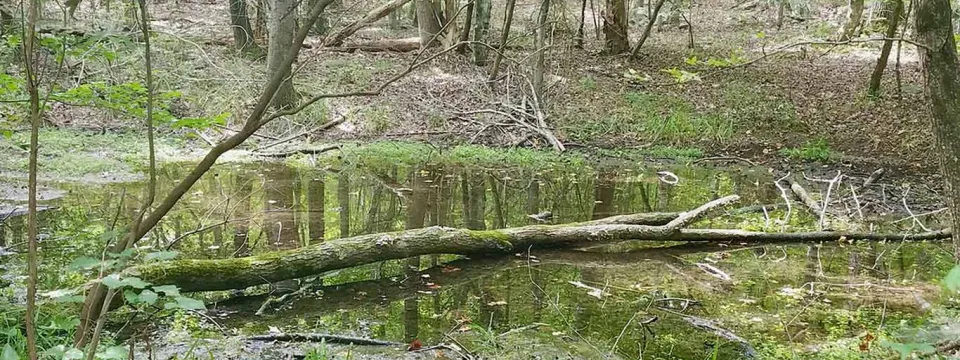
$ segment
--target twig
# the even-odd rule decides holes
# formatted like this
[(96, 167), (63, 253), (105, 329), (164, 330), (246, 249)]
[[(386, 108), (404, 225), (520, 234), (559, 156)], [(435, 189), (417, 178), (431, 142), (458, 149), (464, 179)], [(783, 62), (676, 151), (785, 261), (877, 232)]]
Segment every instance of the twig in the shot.
[(677, 230), (686, 227), (707, 215), (707, 213), (717, 208), (723, 207), (741, 200), (738, 195), (730, 195), (725, 197), (711, 201), (691, 211), (682, 213), (675, 219), (663, 226), (670, 230)]
[(285, 334), (272, 334), (251, 336), (246, 339), (249, 341), (274, 341), (297, 342), (318, 342), (323, 341), (327, 343), (352, 344), (357, 345), (392, 346), (404, 346), (405, 344), (390, 341), (350, 336), (328, 334), (308, 333), (287, 333)]
[(787, 211), (785, 215), (785, 218), (781, 225), (781, 232), (784, 232), (787, 224), (789, 223), (792, 213), (792, 207), (789, 198), (786, 193), (786, 189), (780, 185), (780, 181), (782, 181), (790, 176), (790, 173), (787, 173), (783, 178), (777, 179), (774, 183), (780, 192), (781, 197), (785, 202), (787, 207)]
[(842, 173), (838, 170), (836, 175), (830, 182), (825, 196), (823, 200), (819, 219), (818, 224), (818, 229), (823, 230), (825, 222), (825, 216), (827, 209), (829, 206), (829, 201), (830, 197), (834, 184), (842, 180)]
[(903, 206), (915, 224), (925, 231), (930, 231), (914, 214), (907, 204), (906, 199), (910, 189), (906, 189), (902, 197), (901, 198)]

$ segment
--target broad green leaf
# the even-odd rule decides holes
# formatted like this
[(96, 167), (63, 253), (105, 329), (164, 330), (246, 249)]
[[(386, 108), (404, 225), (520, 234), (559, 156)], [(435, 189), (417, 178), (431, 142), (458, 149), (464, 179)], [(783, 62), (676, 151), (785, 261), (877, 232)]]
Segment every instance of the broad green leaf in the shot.
[(73, 317), (55, 317), (50, 320), (50, 324), (43, 328), (51, 330), (71, 330), (75, 328), (80, 322), (79, 318)]
[(132, 287), (138, 289), (142, 289), (151, 284), (137, 277), (126, 277), (121, 280), (121, 286), (127, 286)]
[(180, 296), (179, 288), (174, 285), (163, 285), (161, 286), (153, 286), (153, 291), (164, 294), (164, 295), (173, 297)]
[(139, 294), (139, 298), (141, 302), (151, 305), (155, 303), (156, 302), (158, 298), (158, 294), (148, 289), (145, 289)]
[(104, 359), (116, 359), (120, 360), (123, 359), (127, 359), (128, 355), (128, 349), (122, 346), (111, 346), (113, 347), (106, 348), (102, 354), (99, 356)]
[(206, 309), (204, 304), (202, 301), (186, 297), (179, 296), (175, 298), (175, 305), (171, 308), (178, 308), (186, 310), (202, 310)]
[(960, 288), (960, 266), (956, 266), (950, 270), (944, 279), (944, 284), (949, 290), (953, 292), (957, 292)]
[(141, 301), (138, 294), (133, 291), (129, 289), (125, 290), (123, 294), (126, 301), (131, 304), (135, 304), (140, 302)]
[(119, 274), (112, 274), (105, 277), (101, 280), (101, 283), (109, 288), (113, 289), (121, 287), (123, 285), (120, 279)]
[(152, 252), (145, 255), (144, 261), (148, 262), (153, 261), (163, 261), (172, 259), (176, 258), (180, 253), (176, 251), (161, 251), (159, 252)]
[(87, 270), (95, 268), (101, 265), (101, 261), (100, 260), (88, 257), (81, 257), (73, 260), (68, 267), (69, 270)]
[(66, 352), (66, 345), (57, 345), (57, 346), (49, 348), (42, 353), (42, 358), (46, 358), (63, 359)]
[(0, 360), (19, 360), (20, 358), (15, 349), (14, 349), (9, 343), (4, 346), (2, 354), (0, 354)]
[(85, 356), (81, 350), (74, 348), (71, 349), (66, 351), (63, 356), (61, 360), (74, 360), (81, 359)]

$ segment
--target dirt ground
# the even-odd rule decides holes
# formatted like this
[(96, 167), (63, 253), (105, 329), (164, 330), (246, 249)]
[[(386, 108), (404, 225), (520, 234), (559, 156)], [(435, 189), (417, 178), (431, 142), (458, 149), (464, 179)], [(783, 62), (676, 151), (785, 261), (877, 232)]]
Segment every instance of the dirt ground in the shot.
[[(544, 109), (554, 133), (571, 147), (614, 149), (699, 149), (704, 156), (739, 156), (773, 168), (820, 168), (819, 162), (784, 156), (784, 149), (801, 149), (818, 140), (831, 155), (829, 162), (866, 174), (880, 166), (908, 176), (926, 176), (937, 172), (919, 70), (913, 46), (894, 47), (880, 99), (866, 96), (867, 81), (879, 54), (880, 41), (838, 46), (804, 44), (776, 54), (776, 48), (801, 41), (824, 40), (834, 33), (845, 13), (842, 4), (819, 1), (790, 12), (782, 29), (775, 28), (776, 8), (763, 2), (750, 6), (738, 1), (693, 2), (691, 10), (682, 12), (693, 28), (694, 49), (688, 48), (688, 30), (683, 18), (658, 25), (636, 59), (602, 54), (597, 24), (603, 21), (596, 3), (587, 5), (584, 49), (574, 47), (580, 10), (578, 1), (554, 2), (550, 46), (546, 51), (549, 85)], [(471, 112), (505, 106), (526, 107), (524, 80), (529, 68), (537, 1), (519, 1), (501, 78), (492, 84), (486, 80), (490, 66), (474, 66), (468, 57), (452, 53), (440, 57), (389, 87), (378, 97), (340, 99), (319, 104), (316, 109), (271, 125), (257, 146), (300, 132), (306, 135), (293, 141), (412, 139), (441, 144), (479, 143), (495, 146), (549, 146), (518, 126), (504, 126), (505, 118)], [(236, 114), (227, 126), (236, 126), (252, 103), (264, 62), (239, 60), (232, 52), (227, 3), (202, 1), (169, 1), (154, 5), (154, 30), (167, 41), (160, 43), (160, 68), (167, 67), (160, 86), (181, 87), (187, 100), (186, 114), (228, 110)], [(351, 52), (321, 47), (322, 37), (311, 37), (297, 64), (295, 81), (302, 98), (325, 92), (370, 89), (406, 68), (417, 53)], [(405, 38), (417, 35), (404, 7), (399, 27), (389, 25), (386, 19), (353, 35), (347, 44), (387, 38)], [(332, 8), (327, 16), (334, 30), (359, 17), (379, 2), (359, 1)], [(647, 20), (644, 3), (630, 3), (631, 39), (635, 41)], [(341, 116), (347, 120), (324, 134), (310, 134), (316, 123)], [(499, 40), (502, 16), (500, 3), (494, 5), (490, 43)], [(679, 84), (668, 73), (671, 69), (695, 74), (695, 80)], [(706, 64), (712, 58), (750, 65), (725, 67)], [(227, 131), (211, 128), (204, 137), (209, 141), (228, 135)], [(878, 10), (871, 7), (866, 16), (871, 19)], [(862, 34), (861, 39), (880, 34)]]

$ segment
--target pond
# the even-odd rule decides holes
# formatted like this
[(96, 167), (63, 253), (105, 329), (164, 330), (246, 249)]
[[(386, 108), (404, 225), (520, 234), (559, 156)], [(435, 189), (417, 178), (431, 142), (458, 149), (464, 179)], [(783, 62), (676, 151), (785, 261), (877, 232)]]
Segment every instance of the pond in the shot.
[[(469, 259), (449, 254), (375, 263), (238, 291), (206, 293), (208, 312), (179, 314), (160, 324), (140, 324), (171, 352), (191, 352), (190, 338), (224, 339), (275, 332), (336, 334), (427, 345), (451, 343), (464, 352), (488, 358), (538, 358), (717, 359), (800, 357), (821, 358), (834, 353), (856, 358), (880, 341), (916, 341), (917, 330), (932, 322), (931, 310), (945, 303), (938, 282), (952, 266), (951, 251), (945, 244), (880, 242), (768, 245), (727, 243), (710, 245), (638, 241), (582, 251), (536, 249), (506, 257)], [(493, 229), (537, 224), (578, 222), (629, 213), (685, 211), (730, 193), (743, 196), (739, 206), (782, 203), (781, 195), (767, 169), (702, 167), (632, 163), (575, 163), (525, 168), (486, 165), (339, 161), (334, 163), (276, 162), (219, 164), (141, 244), (139, 251), (178, 250), (180, 258), (210, 259), (229, 258), (302, 247), (349, 236), (433, 226)], [(87, 275), (64, 270), (78, 256), (97, 256), (118, 230), (112, 228), (135, 215), (143, 183), (55, 184), (65, 194), (44, 204), (56, 207), (41, 216), (42, 242), (41, 290), (81, 285)], [(785, 210), (771, 207), (769, 211), (730, 211), (700, 225), (704, 227), (799, 231), (816, 228), (816, 216), (796, 207), (791, 218), (784, 222)], [(10, 285), (0, 295), (14, 302), (22, 302), (23, 258), (12, 254), (23, 249), (21, 218), (4, 222), (0, 246), (14, 251), (0, 258), (0, 282)], [(869, 219), (850, 227), (908, 230), (915, 222), (899, 220), (879, 204), (859, 206)], [(188, 163), (167, 164), (160, 170), (161, 190), (171, 188), (193, 165)], [(248, 344), (219, 350), (235, 358), (283, 356)], [(389, 358), (400, 354), (364, 350), (360, 347), (331, 345), (329, 351)], [(130, 329), (119, 319), (110, 329), (128, 337)], [(680, 179), (676, 185), (660, 178), (657, 171), (669, 171)], [(307, 344), (286, 350), (301, 353), (318, 344)], [(279, 302), (264, 302), (297, 291)], [(199, 347), (217, 348), (216, 340)], [(933, 207), (915, 206), (917, 213)]]

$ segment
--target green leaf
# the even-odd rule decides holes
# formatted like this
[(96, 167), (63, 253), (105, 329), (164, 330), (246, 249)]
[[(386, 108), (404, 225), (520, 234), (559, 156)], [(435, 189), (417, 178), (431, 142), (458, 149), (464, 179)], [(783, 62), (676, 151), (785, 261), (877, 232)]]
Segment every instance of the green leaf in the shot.
[(66, 345), (57, 345), (57, 346), (49, 348), (42, 353), (44, 359), (45, 358), (63, 359), (66, 352)]
[(80, 320), (75, 317), (55, 317), (50, 320), (50, 324), (42, 328), (52, 330), (71, 330), (75, 328), (80, 324)]
[(180, 296), (179, 288), (174, 285), (164, 285), (160, 286), (153, 286), (153, 291), (158, 293), (162, 293), (167, 296), (173, 297)]
[(123, 285), (120, 279), (119, 274), (111, 274), (101, 279), (101, 283), (111, 289), (119, 288)]
[(175, 303), (169, 303), (165, 304), (165, 308), (172, 309), (197, 310), (206, 310), (204, 303), (202, 301), (186, 297), (179, 296), (175, 298)]
[(111, 346), (113, 347), (106, 348), (104, 352), (100, 356), (101, 358), (106, 359), (119, 359), (117, 360), (127, 359), (128, 355), (128, 349), (122, 346)]
[(949, 290), (953, 292), (957, 292), (960, 288), (960, 266), (956, 266), (950, 270), (944, 279), (944, 284)]
[(2, 354), (0, 354), (0, 360), (19, 360), (20, 358), (15, 349), (8, 343), (4, 346)]
[(138, 294), (131, 290), (127, 289), (128, 290), (125, 290), (123, 294), (126, 301), (131, 304), (135, 304), (141, 302), (140, 298)]
[(158, 294), (148, 289), (146, 289), (140, 292), (139, 298), (141, 302), (151, 305), (155, 303), (156, 302), (158, 298)]
[(138, 289), (142, 289), (151, 284), (146, 282), (141, 279), (137, 277), (127, 277), (122, 279), (121, 286), (127, 286)]
[(100, 260), (88, 257), (81, 257), (73, 260), (69, 266), (68, 265), (68, 270), (87, 270), (95, 268), (101, 265), (101, 261)]
[(905, 359), (913, 353), (915, 352), (928, 353), (937, 351), (931, 344), (915, 343), (901, 343), (885, 342), (881, 342), (881, 345), (890, 348), (890, 349), (899, 353), (901, 359)]
[(756, 38), (759, 39), (764, 39), (766, 36), (765, 32), (761, 31), (760, 31), (756, 34)]
[(74, 360), (81, 359), (85, 356), (81, 350), (74, 348), (71, 349), (66, 351), (63, 356), (61, 360)]
[(180, 253), (176, 251), (161, 251), (159, 252), (152, 252), (145, 255), (144, 261), (148, 262), (153, 261), (161, 261), (170, 260), (176, 258)]

